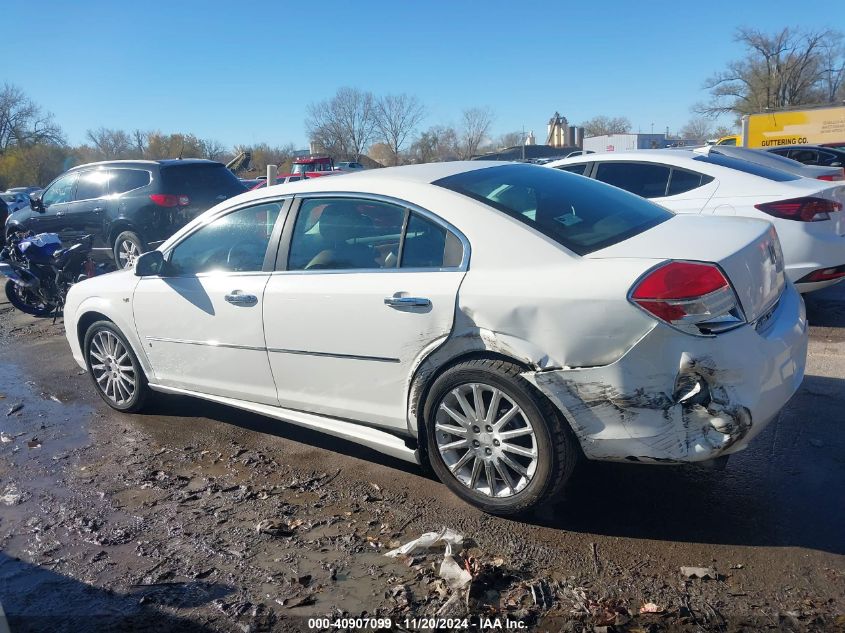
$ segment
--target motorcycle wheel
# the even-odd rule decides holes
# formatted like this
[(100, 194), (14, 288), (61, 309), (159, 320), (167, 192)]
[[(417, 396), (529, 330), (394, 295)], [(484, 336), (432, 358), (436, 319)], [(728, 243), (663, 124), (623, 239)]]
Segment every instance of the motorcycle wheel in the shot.
[(7, 280), (5, 287), (5, 294), (12, 306), (24, 313), (39, 317), (44, 317), (53, 314), (57, 305), (47, 303), (26, 289), (19, 286), (11, 280)]

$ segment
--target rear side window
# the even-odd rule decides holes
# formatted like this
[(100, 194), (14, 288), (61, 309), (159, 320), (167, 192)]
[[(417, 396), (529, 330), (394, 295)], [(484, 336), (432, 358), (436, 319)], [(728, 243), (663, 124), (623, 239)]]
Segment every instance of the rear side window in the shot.
[(669, 184), (666, 195), (672, 196), (687, 192), (713, 181), (713, 177), (695, 172), (676, 168), (672, 168)]
[(459, 239), (450, 231), (430, 220), (411, 212), (408, 222), (402, 247), (401, 268), (438, 268), (457, 267), (462, 263), (463, 247)]
[(841, 157), (831, 152), (820, 150), (819, 153), (819, 159), (818, 164), (824, 166), (830, 166), (836, 163), (840, 166), (843, 162)]
[(584, 175), (590, 163), (580, 163), (582, 164), (562, 165), (557, 167), (557, 169), (580, 175)]
[(652, 198), (665, 196), (670, 176), (670, 168), (663, 165), (651, 163), (617, 162), (599, 163), (595, 178), (601, 181), (615, 186), (645, 198)]
[(187, 195), (192, 199), (223, 199), (246, 191), (245, 187), (233, 173), (223, 165), (218, 163), (185, 163), (165, 166), (161, 168), (161, 173), (164, 192), (176, 195)]
[(695, 156), (693, 160), (708, 164), (720, 166), (767, 179), (778, 182), (782, 182), (798, 180), (802, 177), (781, 170), (768, 167), (740, 159), (727, 156), (717, 153), (709, 153), (711, 154)]
[(147, 186), (151, 180), (151, 176), (149, 172), (145, 170), (135, 169), (113, 169), (111, 172), (111, 177), (109, 181), (109, 189), (111, 194), (120, 194), (142, 187)]
[(93, 170), (81, 172), (78, 178), (75, 196), (75, 200), (84, 200), (95, 199), (107, 195), (109, 174), (107, 170)]
[(673, 217), (671, 212), (630, 194), (587, 178), (579, 178), (556, 169), (520, 164), (483, 168), (446, 177), (432, 183), (479, 201), (529, 226), (577, 254), (584, 255), (617, 243), (643, 232)]

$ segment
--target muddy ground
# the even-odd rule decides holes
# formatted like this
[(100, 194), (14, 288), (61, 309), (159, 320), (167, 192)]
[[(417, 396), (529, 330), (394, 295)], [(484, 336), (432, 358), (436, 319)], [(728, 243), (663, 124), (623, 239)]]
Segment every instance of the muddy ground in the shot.
[[(145, 415), (120, 415), (107, 408), (71, 358), (60, 323), (27, 317), (0, 303), (0, 599), (12, 631), (297, 631), (313, 629), (310, 617), (391, 617), (394, 629), (416, 630), (431, 622), (405, 620), (437, 615), (470, 618), (469, 626), (492, 631), (498, 617), (532, 630), (567, 631), (844, 630), (845, 622), (845, 286), (807, 299), (812, 328), (808, 373), (800, 393), (746, 452), (732, 457), (725, 470), (589, 463), (581, 468), (558, 503), (520, 521), (493, 519), (460, 502), (441, 484), (414, 467), (351, 444), (229, 408), (190, 399), (159, 396)], [(473, 574), (469, 589), (452, 589), (439, 575), (443, 550), (394, 560), (383, 555), (392, 547), (446, 526), (467, 538), (456, 562)], [(709, 578), (685, 578), (681, 566), (710, 567)], [(639, 613), (650, 602), (658, 613)]]

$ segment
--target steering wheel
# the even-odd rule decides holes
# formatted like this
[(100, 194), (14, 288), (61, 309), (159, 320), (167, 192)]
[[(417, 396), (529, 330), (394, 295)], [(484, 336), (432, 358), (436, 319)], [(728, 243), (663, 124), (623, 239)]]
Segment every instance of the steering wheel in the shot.
[(255, 240), (248, 240), (234, 243), (227, 252), (226, 262), (228, 270), (241, 270), (244, 260), (249, 262), (251, 258), (255, 258), (257, 254), (262, 252), (265, 247), (259, 242)]

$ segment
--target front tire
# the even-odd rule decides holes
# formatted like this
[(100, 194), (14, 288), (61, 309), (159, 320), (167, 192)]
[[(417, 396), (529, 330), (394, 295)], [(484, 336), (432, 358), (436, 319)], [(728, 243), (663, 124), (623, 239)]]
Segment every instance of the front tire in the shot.
[(19, 286), (10, 279), (5, 283), (5, 294), (12, 306), (23, 313), (38, 317), (45, 317), (54, 313), (57, 307), (56, 305), (47, 303), (42, 300), (26, 289)]
[(136, 356), (124, 336), (114, 324), (108, 321), (98, 321), (91, 325), (85, 334), (83, 347), (87, 369), (98, 393), (109, 406), (119, 411), (132, 413), (142, 410), (150, 391), (145, 376)]
[(514, 516), (530, 511), (559, 493), (571, 474), (581, 454), (571, 430), (551, 403), (520, 375), (523, 370), (511, 362), (477, 359), (458, 364), (446, 370), (435, 381), (426, 400), (424, 412), (429, 459), (436, 474), (455, 494), (487, 513), (502, 516)]
[(117, 236), (113, 245), (113, 252), (116, 265), (120, 269), (132, 268), (137, 257), (147, 250), (146, 245), (137, 233), (130, 231), (124, 231)]

